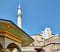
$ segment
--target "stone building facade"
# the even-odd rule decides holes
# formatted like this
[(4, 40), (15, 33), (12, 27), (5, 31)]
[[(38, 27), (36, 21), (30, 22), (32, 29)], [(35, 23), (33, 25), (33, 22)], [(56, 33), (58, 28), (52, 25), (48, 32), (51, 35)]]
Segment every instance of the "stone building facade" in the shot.
[[(40, 47), (41, 48), (46, 52), (60, 52), (60, 35), (58, 34), (54, 34), (54, 36), (51, 32), (50, 28), (47, 28), (48, 32), (43, 35), (43, 32), (40, 33), (32, 36), (31, 37), (35, 40), (30, 46), (36, 47)], [(43, 38), (43, 36), (45, 36), (46, 34), (47, 38)]]
[(49, 52), (47, 51), (52, 52), (60, 52), (60, 35), (55, 35), (49, 38), (50, 39), (45, 40), (45, 45), (44, 43), (43, 49), (46, 51), (44, 52)]

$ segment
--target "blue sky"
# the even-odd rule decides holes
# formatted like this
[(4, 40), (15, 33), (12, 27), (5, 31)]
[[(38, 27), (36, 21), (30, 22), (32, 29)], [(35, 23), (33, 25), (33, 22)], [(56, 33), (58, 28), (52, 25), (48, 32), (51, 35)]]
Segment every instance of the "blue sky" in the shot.
[(0, 18), (3, 19), (11, 20), (12, 21), (17, 25), (17, 14), (18, 4), (20, 3), (21, 4), (22, 14), (22, 28), (26, 33), (30, 35), (37, 34), (45, 29), (45, 28), (50, 27), (52, 31), (53, 34), (60, 34), (60, 0), (0, 0)]

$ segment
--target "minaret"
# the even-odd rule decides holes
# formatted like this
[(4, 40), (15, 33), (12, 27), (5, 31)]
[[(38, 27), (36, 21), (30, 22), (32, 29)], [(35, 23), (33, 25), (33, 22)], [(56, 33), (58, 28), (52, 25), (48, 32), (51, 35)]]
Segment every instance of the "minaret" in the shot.
[(18, 24), (18, 28), (19, 26), (21, 29), (22, 25), (22, 16), (20, 4), (19, 3), (18, 10), (18, 22), (17, 20)]

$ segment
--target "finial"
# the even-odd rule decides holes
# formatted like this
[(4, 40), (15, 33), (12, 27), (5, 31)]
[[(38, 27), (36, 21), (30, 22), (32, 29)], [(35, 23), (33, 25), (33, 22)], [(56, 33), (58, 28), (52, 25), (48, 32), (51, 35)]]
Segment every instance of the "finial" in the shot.
[(19, 4), (18, 8), (21, 8), (20, 3)]

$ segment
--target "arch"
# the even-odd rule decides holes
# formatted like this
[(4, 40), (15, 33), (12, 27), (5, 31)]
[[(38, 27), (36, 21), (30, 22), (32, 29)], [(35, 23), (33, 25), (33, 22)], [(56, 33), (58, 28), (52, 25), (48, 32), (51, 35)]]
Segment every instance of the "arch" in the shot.
[(2, 44), (0, 44), (0, 50), (4, 49), (3, 48)]
[(7, 47), (7, 49), (8, 49), (12, 52), (13, 52), (14, 49), (17, 49), (19, 51), (17, 52), (21, 52), (18, 46), (14, 43), (10, 43)]

